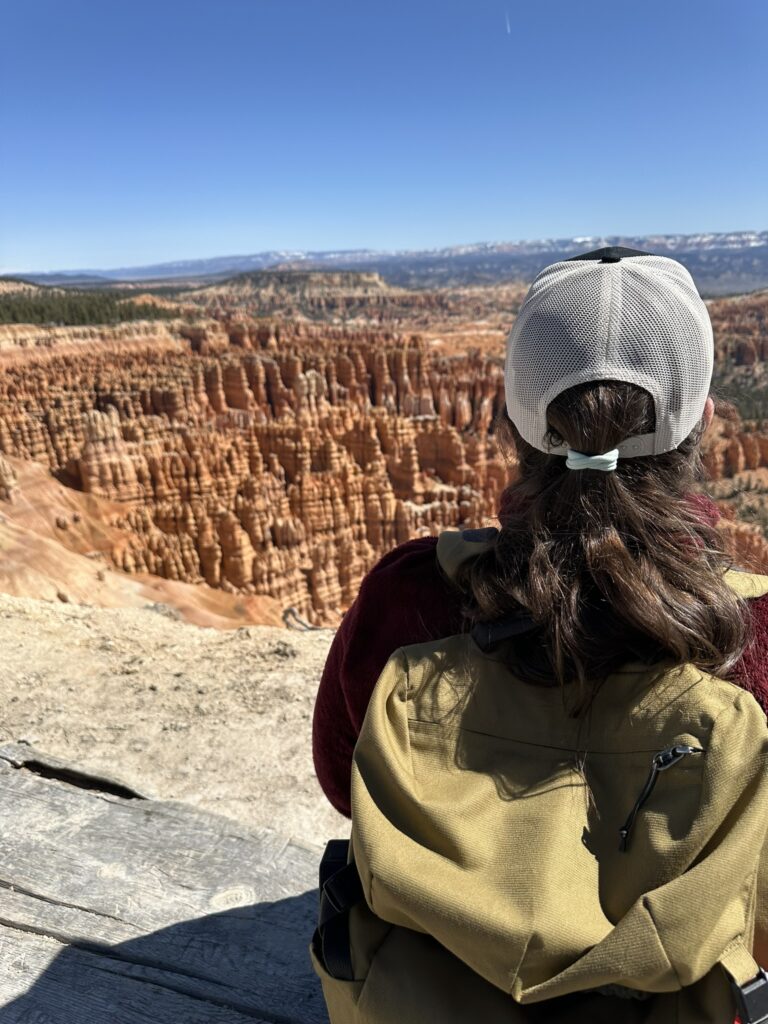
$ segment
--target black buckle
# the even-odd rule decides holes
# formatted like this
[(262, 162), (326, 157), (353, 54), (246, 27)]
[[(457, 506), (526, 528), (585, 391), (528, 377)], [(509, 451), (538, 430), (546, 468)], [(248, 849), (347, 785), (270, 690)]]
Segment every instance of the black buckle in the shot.
[(761, 968), (757, 975), (751, 980), (740, 986), (734, 983), (733, 987), (739, 1016), (742, 1024), (765, 1024), (768, 1020), (768, 973)]
[(335, 912), (339, 913), (349, 909), (363, 899), (364, 895), (358, 871), (353, 861), (339, 869), (323, 884), (322, 892)]

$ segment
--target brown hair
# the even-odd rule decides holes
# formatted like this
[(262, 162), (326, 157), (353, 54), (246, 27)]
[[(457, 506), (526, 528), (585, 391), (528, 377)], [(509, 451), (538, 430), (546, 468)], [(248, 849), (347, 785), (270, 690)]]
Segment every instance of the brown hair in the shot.
[[(503, 409), (495, 428), (503, 450), (511, 448), (518, 458), (519, 475), (503, 494), (500, 531), (493, 549), (467, 564), (458, 581), (469, 595), (465, 611), (471, 621), (493, 620), (515, 611), (527, 611), (538, 628), (508, 646), (506, 658), (514, 673), (530, 681), (567, 684), (572, 714), (584, 712), (598, 686), (624, 663), (633, 660), (687, 662), (718, 675), (727, 675), (743, 652), (747, 639), (743, 601), (726, 585), (721, 573), (732, 564), (720, 533), (702, 514), (693, 495), (702, 490), (704, 475), (700, 452), (701, 423), (677, 449), (655, 456), (620, 459), (616, 471), (568, 470), (561, 455), (548, 455), (525, 442)], [(591, 455), (609, 451), (626, 438), (655, 430), (653, 397), (639, 386), (615, 380), (582, 384), (560, 393), (547, 409), (551, 441)]]

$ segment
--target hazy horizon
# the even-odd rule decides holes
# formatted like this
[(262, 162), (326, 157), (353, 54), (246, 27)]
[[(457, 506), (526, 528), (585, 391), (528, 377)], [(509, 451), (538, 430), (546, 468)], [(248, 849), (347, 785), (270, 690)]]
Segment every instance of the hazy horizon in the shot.
[(724, 231), (660, 232), (637, 233), (616, 231), (571, 236), (560, 234), (545, 237), (529, 238), (482, 239), (469, 242), (464, 241), (417, 249), (400, 247), (391, 249), (377, 249), (371, 246), (345, 249), (328, 247), (315, 249), (304, 248), (290, 249), (278, 246), (266, 249), (188, 256), (167, 260), (151, 260), (134, 264), (122, 262), (112, 266), (88, 267), (51, 267), (36, 269), (26, 267), (0, 268), (0, 276), (22, 275), (26, 272), (31, 274), (112, 273), (118, 270), (133, 270), (148, 267), (244, 258), (271, 252), (283, 253), (287, 256), (302, 254), (337, 254), (376, 253), (384, 255), (424, 253), (484, 246), (517, 245), (532, 245), (560, 240), (576, 241), (609, 238), (667, 236), (683, 235), (689, 237), (716, 235), (741, 235), (766, 233), (767, 227), (751, 227), (740, 229), (728, 229)]

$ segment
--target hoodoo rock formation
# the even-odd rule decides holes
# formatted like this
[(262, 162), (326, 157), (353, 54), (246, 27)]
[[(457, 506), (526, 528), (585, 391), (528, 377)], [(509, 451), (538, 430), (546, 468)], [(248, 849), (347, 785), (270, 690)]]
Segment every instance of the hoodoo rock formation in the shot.
[(465, 523), (477, 524), (494, 511), (508, 473), (489, 436), (490, 422), (504, 400), (500, 361), (478, 355), (449, 359), (432, 356), (419, 338), (365, 330), (288, 326), (276, 331), (252, 324), (231, 336), (227, 327), (210, 323), (181, 341), (162, 339), (158, 345), (80, 346), (58, 354), (55, 348), (6, 362), (0, 374), (0, 453), (45, 464), (61, 482), (111, 504), (110, 527), (117, 535), (108, 552), (114, 565), (130, 573), (149, 573), (171, 580), (197, 582), (242, 595), (268, 595), (316, 622), (334, 623), (353, 598), (362, 575), (385, 551), (410, 537)]
[[(45, 468), (59, 486), (96, 502), (105, 520), (100, 555), (121, 571), (206, 586), (246, 601), (263, 595), (317, 624), (334, 624), (355, 596), (362, 574), (393, 546), (412, 537), (491, 521), (510, 472), (495, 444), (491, 424), (505, 401), (501, 355), (474, 346), (457, 355), (444, 354), (424, 337), (382, 328), (257, 321), (229, 315), (191, 327), (179, 322), (132, 326), (121, 333), (58, 329), (53, 339), (18, 343), (19, 330), (0, 358), (0, 500), (10, 503), (21, 493), (12, 460), (29, 460)], [(768, 436), (753, 423), (748, 430), (733, 412), (708, 435), (705, 458), (727, 512), (734, 515), (733, 491), (765, 484), (768, 473)], [(768, 545), (757, 525), (724, 523), (739, 558), (768, 572)], [(751, 339), (753, 314), (745, 307), (733, 331)], [(73, 529), (58, 529), (56, 541), (82, 554)]]
[(715, 300), (708, 304), (709, 312), (715, 328), (716, 353), (719, 364), (754, 367), (759, 363), (765, 363), (768, 359), (768, 291), (763, 291), (747, 295)]

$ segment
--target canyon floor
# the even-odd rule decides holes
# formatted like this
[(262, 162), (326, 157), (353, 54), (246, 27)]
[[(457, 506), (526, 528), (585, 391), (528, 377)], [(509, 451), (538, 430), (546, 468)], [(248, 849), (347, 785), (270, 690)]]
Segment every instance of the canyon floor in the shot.
[(266, 825), (304, 841), (320, 845), (330, 838), (348, 835), (348, 822), (329, 806), (316, 780), (311, 759), (311, 720), (316, 690), (332, 636), (329, 630), (298, 632), (281, 628), (251, 626), (223, 632), (182, 622), (168, 605), (110, 609), (0, 595), (0, 649), (3, 653), (3, 670), (0, 674), (0, 742), (23, 741), (87, 770), (116, 778), (147, 796), (178, 800), (227, 815), (245, 824)]

